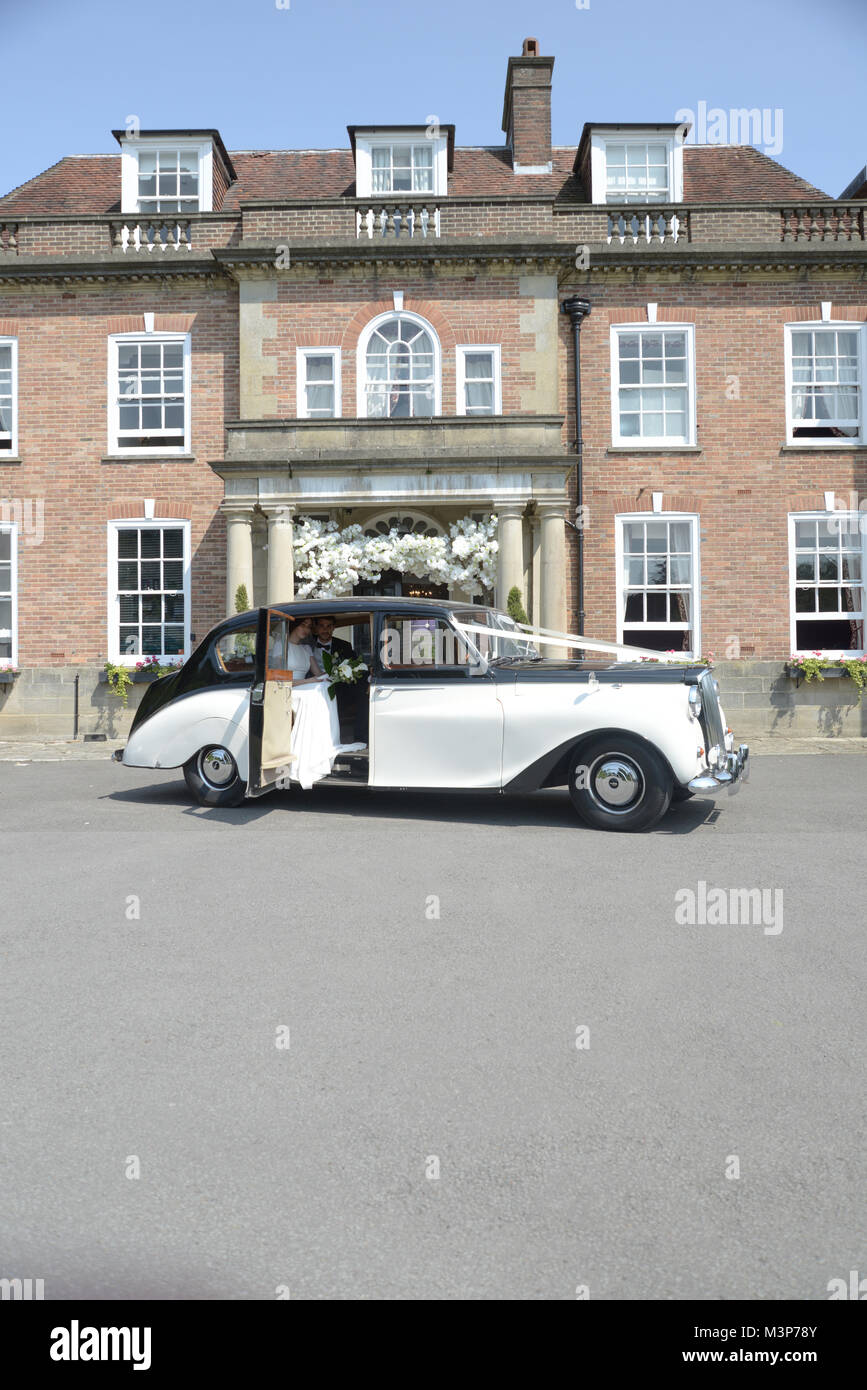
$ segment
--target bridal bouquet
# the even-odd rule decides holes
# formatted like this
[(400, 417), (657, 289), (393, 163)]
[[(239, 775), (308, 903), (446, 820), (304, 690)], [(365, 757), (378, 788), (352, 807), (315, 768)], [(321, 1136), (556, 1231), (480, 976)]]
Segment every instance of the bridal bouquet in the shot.
[(328, 692), (331, 699), (335, 699), (338, 686), (342, 684), (353, 684), (362, 679), (368, 668), (364, 662), (358, 657), (336, 658), (331, 654), (326, 652), (322, 654), (326, 674), (329, 679)]

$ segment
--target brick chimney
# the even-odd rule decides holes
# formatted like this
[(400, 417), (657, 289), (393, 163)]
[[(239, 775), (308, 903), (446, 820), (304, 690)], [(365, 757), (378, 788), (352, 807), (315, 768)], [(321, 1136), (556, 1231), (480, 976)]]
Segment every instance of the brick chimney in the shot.
[(517, 174), (537, 174), (550, 173), (552, 169), (551, 128), (551, 81), (554, 58), (540, 56), (537, 38), (526, 38), (521, 57), (509, 57), (502, 124), (512, 156), (513, 171)]

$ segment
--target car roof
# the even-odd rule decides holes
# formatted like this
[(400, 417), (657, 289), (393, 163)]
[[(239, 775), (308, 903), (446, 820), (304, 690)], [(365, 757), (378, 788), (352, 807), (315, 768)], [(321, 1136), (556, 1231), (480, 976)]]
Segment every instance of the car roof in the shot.
[[(449, 613), (477, 608), (479, 612), (494, 611), (487, 605), (476, 605), (469, 601), (429, 599), (420, 597), (413, 598), (359, 595), (351, 597), (306, 599), (266, 605), (275, 610), (288, 615), (338, 614), (363, 610), (374, 612), (416, 611)], [(260, 610), (256, 608), (234, 616), (238, 619), (253, 620)]]

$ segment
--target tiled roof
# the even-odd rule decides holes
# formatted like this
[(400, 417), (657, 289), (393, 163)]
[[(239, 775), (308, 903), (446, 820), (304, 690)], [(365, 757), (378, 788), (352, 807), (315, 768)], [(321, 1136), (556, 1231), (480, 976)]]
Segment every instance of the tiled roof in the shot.
[(686, 146), (684, 150), (684, 201), (693, 203), (740, 202), (769, 202), (806, 197), (827, 199), (828, 195), (751, 146)]
[[(227, 192), (223, 210), (234, 211), (246, 200), (316, 199), (356, 195), (352, 153), (348, 150), (231, 152), (238, 178)], [(750, 146), (684, 147), (684, 202), (691, 203), (775, 202), (828, 196)], [(120, 154), (68, 156), (0, 199), (0, 211), (5, 215), (118, 214), (120, 210)], [(544, 195), (562, 201), (587, 202), (587, 196), (572, 172), (576, 148), (555, 148), (552, 175), (513, 175), (507, 148), (457, 148), (448, 191), (455, 196), (505, 196), (518, 193)]]

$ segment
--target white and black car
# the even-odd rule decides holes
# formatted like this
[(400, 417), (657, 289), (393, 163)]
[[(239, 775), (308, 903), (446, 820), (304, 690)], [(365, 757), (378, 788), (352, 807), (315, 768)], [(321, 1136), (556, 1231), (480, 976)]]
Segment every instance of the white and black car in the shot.
[[(716, 683), (708, 666), (636, 660), (657, 654), (523, 626), (495, 609), (452, 602), (377, 597), (297, 601), (235, 615), (214, 628), (179, 671), (159, 679), (148, 689), (136, 713), (126, 747), (113, 755), (127, 767), (182, 768), (191, 793), (201, 805), (231, 806), (289, 782), (292, 677), (278, 653), (300, 617), (334, 616), (337, 636), (347, 637), (370, 671), (361, 692), (369, 699), (369, 742), (365, 752), (339, 755), (327, 781), (390, 789), (487, 790), (507, 795), (566, 785), (579, 817), (596, 828), (644, 831), (659, 822), (673, 798), (718, 792), (747, 773), (748, 748), (735, 748), (720, 707)], [(571, 660), (562, 653), (577, 648), (594, 654)], [(538, 647), (554, 648), (560, 655), (541, 657)]]

